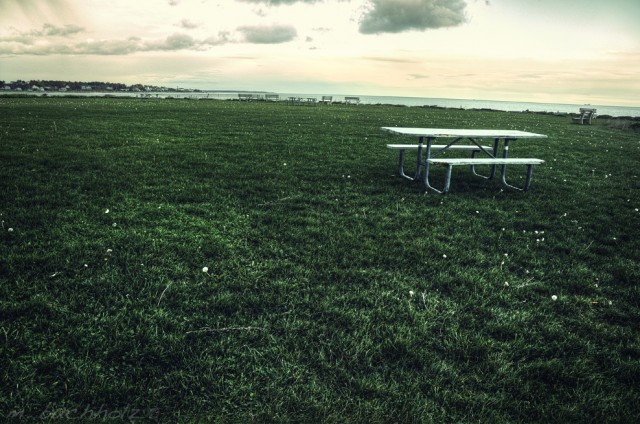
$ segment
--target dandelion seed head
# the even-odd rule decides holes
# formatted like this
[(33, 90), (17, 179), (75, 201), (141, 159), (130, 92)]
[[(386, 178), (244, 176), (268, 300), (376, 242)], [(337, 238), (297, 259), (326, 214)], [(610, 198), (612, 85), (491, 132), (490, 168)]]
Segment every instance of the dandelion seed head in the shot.
[(445, 259), (447, 258), (447, 255), (445, 254), (444, 253), (442, 257)]
[(202, 272), (207, 273), (209, 271), (208, 266), (207, 268), (206, 266), (202, 268)]
[(556, 295), (552, 295), (551, 298), (554, 302), (555, 301), (558, 299), (558, 296)]

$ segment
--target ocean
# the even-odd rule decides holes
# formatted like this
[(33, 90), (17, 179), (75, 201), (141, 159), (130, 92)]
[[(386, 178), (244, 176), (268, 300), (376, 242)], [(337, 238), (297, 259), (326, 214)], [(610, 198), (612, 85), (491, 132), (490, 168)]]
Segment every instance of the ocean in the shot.
[(473, 109), (488, 109), (506, 111), (522, 112), (526, 111), (556, 113), (564, 114), (569, 113), (578, 113), (580, 108), (585, 106), (597, 109), (597, 115), (607, 115), (617, 117), (640, 117), (640, 107), (615, 106), (594, 104), (586, 105), (555, 103), (544, 103), (459, 99), (387, 96), (374, 96), (350, 94), (345, 95), (326, 93), (321, 94), (315, 93), (291, 93), (236, 91), (200, 91), (198, 92), (147, 92), (143, 93), (117, 92), (110, 93), (100, 92), (92, 92), (46, 93), (50, 95), (109, 96), (119, 96), (162, 98), (221, 99), (219, 100), (238, 99), (239, 93), (261, 96), (268, 94), (278, 94), (280, 100), (286, 100), (290, 97), (315, 98), (319, 100), (324, 96), (331, 95), (334, 101), (342, 102), (346, 96), (359, 97), (361, 104), (386, 104), (408, 106), (432, 106), (448, 108)]

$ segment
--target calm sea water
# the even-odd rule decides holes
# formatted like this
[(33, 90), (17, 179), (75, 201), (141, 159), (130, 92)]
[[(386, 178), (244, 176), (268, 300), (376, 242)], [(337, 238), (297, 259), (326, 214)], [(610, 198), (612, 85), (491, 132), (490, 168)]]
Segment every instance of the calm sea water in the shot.
[[(388, 104), (410, 106), (434, 106), (450, 108), (477, 109), (491, 109), (505, 111), (527, 111), (561, 113), (577, 113), (581, 107), (586, 105), (546, 103), (522, 102), (456, 99), (409, 97), (379, 96), (373, 96), (359, 95), (360, 102), (364, 104)], [(633, 107), (613, 106), (592, 104), (587, 106), (596, 108), (599, 115), (640, 117), (640, 107)], [(238, 99), (238, 93), (221, 92), (210, 92), (206, 93), (197, 93), (199, 97), (204, 97), (226, 99)], [(278, 93), (282, 101), (290, 97), (312, 98), (321, 99), (324, 94), (310, 93)], [(344, 101), (345, 95), (332, 95), (334, 101)]]
[[(334, 101), (342, 102), (346, 96), (358, 96), (362, 104), (388, 104), (410, 106), (434, 106), (450, 108), (475, 109), (489, 109), (505, 111), (515, 111), (519, 112), (526, 111), (560, 113), (577, 113), (580, 108), (586, 105), (551, 103), (517, 102), (481, 100), (408, 97), (352, 95), (332, 95)], [(138, 93), (112, 93), (111, 96), (119, 96), (162, 98), (166, 97), (204, 99), (238, 99), (238, 92), (205, 91), (193, 93), (189, 92), (171, 93), (164, 92)], [(619, 117), (640, 117), (640, 107), (627, 107), (592, 104), (587, 106), (596, 108), (598, 115), (607, 115)], [(279, 95), (280, 100), (286, 100), (290, 97), (312, 98), (321, 99), (323, 95), (330, 95), (332, 94), (302, 93), (269, 93)], [(66, 95), (103, 96), (106, 93), (89, 93), (52, 93), (48, 95)], [(264, 95), (264, 92), (256, 93), (254, 95)]]

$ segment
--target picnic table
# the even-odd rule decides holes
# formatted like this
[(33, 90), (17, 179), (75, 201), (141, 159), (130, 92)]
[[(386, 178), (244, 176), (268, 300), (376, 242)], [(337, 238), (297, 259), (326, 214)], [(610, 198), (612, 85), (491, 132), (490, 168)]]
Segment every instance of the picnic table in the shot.
[[(421, 176), (426, 189), (430, 189), (436, 192), (444, 194), (448, 192), (450, 188), (452, 166), (469, 165), (473, 174), (486, 179), (494, 179), (498, 165), (501, 169), (501, 182), (506, 186), (514, 189), (526, 191), (530, 188), (533, 166), (545, 162), (535, 158), (508, 158), (510, 142), (520, 139), (545, 139), (546, 135), (514, 130), (478, 129), (405, 128), (401, 127), (383, 127), (380, 129), (398, 136), (418, 137), (418, 144), (388, 144), (387, 148), (399, 150), (399, 162), (398, 171), (401, 177), (417, 182)], [(527, 165), (527, 174), (523, 189), (507, 183), (506, 178), (507, 165)], [(444, 188), (440, 190), (432, 186), (429, 179), (431, 165), (445, 166), (446, 170)], [(404, 173), (404, 154), (405, 150), (417, 150), (416, 171), (414, 177)], [(445, 152), (471, 150), (471, 158), (461, 158), (443, 157)], [(491, 170), (489, 175), (481, 175), (476, 170), (476, 166), (489, 165)], [(488, 146), (480, 144), (480, 140), (493, 140), (493, 144)], [(447, 144), (437, 145), (433, 143), (439, 139), (446, 139)]]

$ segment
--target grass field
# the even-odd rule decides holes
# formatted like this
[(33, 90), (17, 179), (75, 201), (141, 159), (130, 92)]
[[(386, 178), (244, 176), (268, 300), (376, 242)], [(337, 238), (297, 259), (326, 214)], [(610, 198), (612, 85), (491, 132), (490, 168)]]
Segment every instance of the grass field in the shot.
[[(117, 421), (131, 418), (169, 422), (637, 422), (640, 410), (640, 136), (599, 125), (572, 125), (570, 118), (539, 114), (358, 105), (292, 106), (284, 103), (170, 100), (54, 98), (0, 98), (0, 420)], [(511, 156), (543, 158), (547, 163), (535, 168), (531, 192), (504, 191), (498, 181), (483, 181), (464, 169), (454, 170), (450, 195), (424, 194), (420, 185), (396, 177), (396, 153), (385, 148), (387, 142), (410, 142), (379, 131), (380, 126), (517, 129), (547, 134), (549, 139), (512, 142)]]

